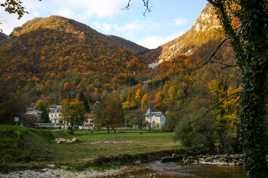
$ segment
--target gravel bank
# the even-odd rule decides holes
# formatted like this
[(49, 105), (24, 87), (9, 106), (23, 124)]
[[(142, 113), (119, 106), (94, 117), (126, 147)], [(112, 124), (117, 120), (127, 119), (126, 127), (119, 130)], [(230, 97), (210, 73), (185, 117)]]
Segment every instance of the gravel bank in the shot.
[(78, 171), (80, 172), (74, 171), (70, 171), (62, 169), (51, 169), (33, 170), (27, 170), (11, 172), (7, 174), (0, 174), (0, 178), (94, 178), (106, 176), (111, 176), (121, 174), (128, 171), (131, 168), (124, 167), (123, 168), (116, 170), (108, 170), (103, 172), (93, 171)]

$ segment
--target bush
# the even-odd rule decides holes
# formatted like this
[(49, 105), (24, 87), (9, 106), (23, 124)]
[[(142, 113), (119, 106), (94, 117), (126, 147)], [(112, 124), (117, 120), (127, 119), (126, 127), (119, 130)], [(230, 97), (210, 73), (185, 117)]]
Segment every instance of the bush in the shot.
[(201, 111), (197, 112), (197, 114), (191, 114), (187, 117), (178, 122), (175, 132), (176, 139), (179, 139), (182, 143), (185, 148), (193, 150), (198, 150), (202, 152), (207, 152), (214, 153), (215, 151), (215, 144), (216, 140), (215, 135), (215, 129), (214, 124), (212, 119), (208, 116), (205, 118), (200, 118), (200, 116), (204, 113), (201, 109)]
[(8, 163), (19, 162), (17, 161), (27, 162), (35, 160), (47, 160), (51, 158), (49, 147), (48, 140), (52, 140), (53, 136), (48, 134), (47, 132), (39, 131), (33, 129), (29, 129), (22, 127), (14, 126), (0, 125), (0, 155), (2, 155), (0, 158), (0, 165), (4, 165)]
[(176, 139), (180, 140), (185, 148), (190, 149), (197, 150), (201, 150), (208, 153), (216, 153), (220, 154), (227, 153), (240, 153), (241, 149), (238, 138), (239, 132), (238, 128), (234, 127), (235, 128), (228, 128), (227, 126), (223, 127), (219, 127), (219, 125), (213, 113), (206, 113), (206, 109), (200, 109), (198, 112), (189, 114), (184, 118), (178, 122), (175, 131), (176, 135)]
[(170, 112), (166, 112), (166, 121), (162, 129), (164, 131), (169, 132), (173, 132), (176, 126), (176, 122), (177, 124), (176, 118), (174, 114)]

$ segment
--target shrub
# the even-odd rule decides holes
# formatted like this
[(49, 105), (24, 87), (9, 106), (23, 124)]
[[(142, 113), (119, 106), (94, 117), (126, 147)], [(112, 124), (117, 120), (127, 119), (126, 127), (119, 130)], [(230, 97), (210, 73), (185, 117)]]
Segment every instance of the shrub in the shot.
[(215, 144), (216, 140), (215, 135), (215, 129), (214, 124), (212, 119), (208, 116), (204, 118), (200, 118), (200, 117), (204, 112), (201, 110), (195, 114), (191, 114), (187, 117), (183, 119), (178, 122), (175, 132), (176, 139), (179, 139), (185, 147), (189, 149), (202, 151), (211, 153), (215, 152)]
[(0, 158), (0, 165), (4, 165), (8, 163), (18, 162), (19, 161), (26, 162), (34, 160), (47, 160), (51, 158), (48, 141), (49, 140), (53, 138), (53, 136), (48, 134), (48, 133), (31, 129), (28, 129), (23, 127), (13, 126), (1, 125), (0, 128), (0, 155), (2, 155)]

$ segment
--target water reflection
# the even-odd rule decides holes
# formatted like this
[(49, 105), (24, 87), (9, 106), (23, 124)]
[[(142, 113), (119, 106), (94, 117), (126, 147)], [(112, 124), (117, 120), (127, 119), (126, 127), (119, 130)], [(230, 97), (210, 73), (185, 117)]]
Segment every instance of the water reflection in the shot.
[(155, 162), (147, 165), (146, 167), (157, 172), (159, 172), (163, 174), (173, 175), (173, 177), (175, 176), (179, 178), (186, 178), (190, 177), (195, 178), (247, 178), (245, 172), (242, 168), (238, 167), (228, 166), (224, 166), (204, 165), (182, 165), (174, 163), (167, 163)]
[(141, 171), (141, 170), (132, 172), (122, 175), (110, 177), (108, 178), (247, 178), (247, 177), (244, 170), (238, 167), (226, 167), (222, 166), (200, 165), (196, 165), (184, 166), (174, 163), (166, 163), (155, 162), (148, 164), (144, 165), (145, 169)]

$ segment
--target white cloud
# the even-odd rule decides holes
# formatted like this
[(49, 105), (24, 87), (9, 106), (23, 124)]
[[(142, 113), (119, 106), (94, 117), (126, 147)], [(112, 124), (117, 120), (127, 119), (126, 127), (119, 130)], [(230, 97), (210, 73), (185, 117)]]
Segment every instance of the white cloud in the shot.
[(57, 15), (69, 18), (73, 18), (74, 16), (74, 12), (72, 10), (66, 8), (58, 10), (55, 14), (57, 14)]
[(19, 26), (26, 22), (27, 21), (33, 18), (32, 17), (32, 16), (27, 15), (22, 18), (23, 19), (18, 20), (16, 16), (8, 14), (4, 12), (0, 12), (0, 19), (1, 25), (0, 23), (0, 28), (4, 33), (9, 34), (13, 31), (14, 28)]
[(3, 11), (3, 9), (0, 9), (0, 22), (3, 24), (0, 24), (0, 29), (3, 29), (4, 32), (8, 34), (12, 31), (14, 27), (19, 26), (24, 23), (28, 20), (35, 17), (44, 16), (55, 15), (59, 15), (85, 22), (89, 19), (93, 17), (98, 18), (106, 18), (113, 17), (123, 12), (122, 9), (126, 4), (126, 0), (67, 0), (44, 0), (40, 2), (36, 0), (24, 0), (23, 3), (27, 10), (31, 13), (26, 15), (18, 21), (15, 15), (10, 15)]
[(139, 44), (146, 47), (150, 49), (152, 49), (156, 48), (165, 43), (169, 41), (169, 39), (168, 38), (164, 38), (159, 36), (148, 36), (150, 37), (145, 37), (144, 39), (139, 42)]
[(167, 37), (157, 36), (150, 36), (146, 37), (142, 40), (139, 42), (137, 43), (139, 44), (150, 49), (154, 49), (172, 40), (173, 40), (181, 35), (183, 33), (179, 32), (181, 33), (177, 33), (173, 35)]
[(107, 34), (113, 34), (123, 36), (130, 36), (138, 33), (144, 31), (144, 29), (151, 29), (159, 27), (160, 24), (150, 21), (133, 21), (125, 24), (107, 23), (93, 23), (93, 28), (97, 29), (97, 30)]
[(96, 30), (105, 32), (106, 33), (112, 31), (113, 29), (117, 29), (118, 28), (117, 24), (102, 23), (94, 23), (93, 26), (93, 28), (96, 28)]
[(61, 9), (72, 9), (72, 10), (84, 15), (88, 17), (93, 16), (101, 18), (108, 17), (112, 17), (119, 14), (124, 6), (126, 2), (125, 0), (78, 0), (64, 0), (64, 2), (61, 0), (48, 0), (43, 2), (46, 3), (50, 5), (50, 7), (61, 7)]
[(113, 34), (117, 33), (118, 34), (127, 33), (131, 33), (140, 29), (140, 27), (137, 22), (129, 22), (131, 23), (124, 24), (122, 25), (114, 23), (94, 23), (93, 26), (95, 28), (98, 30), (108, 34)]
[(184, 25), (188, 23), (188, 20), (185, 18), (176, 18), (174, 21), (177, 26), (179, 26)]

